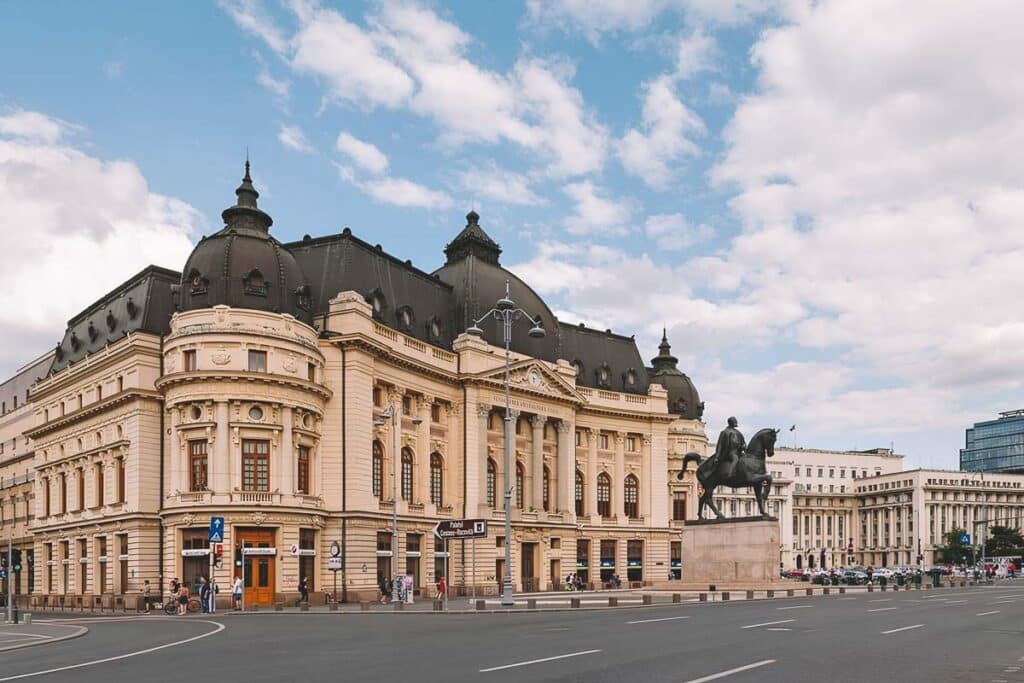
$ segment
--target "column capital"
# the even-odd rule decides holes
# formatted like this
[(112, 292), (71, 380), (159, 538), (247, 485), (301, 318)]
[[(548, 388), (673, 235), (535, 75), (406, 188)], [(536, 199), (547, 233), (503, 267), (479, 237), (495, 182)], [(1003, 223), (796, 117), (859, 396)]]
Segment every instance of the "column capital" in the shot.
[(477, 404), (477, 413), (479, 417), (488, 417), (492, 409), (492, 405), (481, 403)]
[(545, 425), (548, 419), (546, 416), (538, 414), (533, 414), (529, 419), (531, 426), (535, 429), (542, 429)]
[(624, 443), (625, 436), (623, 432), (616, 431), (612, 433), (616, 444), (620, 446)]
[(572, 427), (571, 423), (563, 419), (556, 422), (556, 428), (559, 433), (566, 433), (570, 431)]
[(508, 414), (508, 415), (513, 421), (518, 419), (520, 415), (521, 414), (519, 410), (515, 409), (509, 409)]

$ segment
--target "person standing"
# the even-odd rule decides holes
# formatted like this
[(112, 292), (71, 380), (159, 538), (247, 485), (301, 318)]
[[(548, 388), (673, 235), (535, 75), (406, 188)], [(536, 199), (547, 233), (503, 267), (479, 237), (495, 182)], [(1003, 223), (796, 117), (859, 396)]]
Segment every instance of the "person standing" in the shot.
[(209, 584), (209, 596), (208, 613), (213, 614), (216, 612), (216, 597), (219, 592), (219, 587), (215, 579), (211, 577)]
[(208, 612), (208, 607), (210, 595), (210, 585), (205, 576), (202, 576), (200, 580), (199, 596), (201, 605), (201, 610), (204, 614)]
[(446, 584), (444, 576), (440, 576), (436, 584), (437, 592), (435, 599), (442, 600), (446, 599)]
[(308, 603), (309, 599), (308, 580), (306, 576), (303, 576), (300, 581), (299, 587), (300, 595), (300, 603)]
[(178, 590), (178, 615), (186, 615), (187, 613), (190, 594), (188, 587), (182, 583)]
[(144, 614), (151, 614), (152, 600), (150, 580), (145, 580), (144, 585), (142, 590), (144, 606)]
[(243, 585), (241, 576), (236, 576), (233, 585), (232, 591), (233, 609), (237, 611), (241, 610)]

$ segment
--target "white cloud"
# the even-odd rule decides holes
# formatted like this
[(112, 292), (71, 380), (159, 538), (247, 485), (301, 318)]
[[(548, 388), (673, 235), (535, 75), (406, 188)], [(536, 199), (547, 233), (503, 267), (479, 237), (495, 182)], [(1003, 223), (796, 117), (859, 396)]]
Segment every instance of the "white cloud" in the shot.
[(381, 203), (404, 207), (414, 207), (434, 210), (451, 208), (454, 204), (452, 198), (443, 192), (431, 189), (407, 179), (387, 177), (381, 177), (362, 182), (357, 182), (357, 186), (365, 193), (377, 201)]
[(694, 245), (711, 239), (714, 235), (714, 229), (709, 225), (702, 223), (695, 226), (689, 223), (681, 213), (659, 214), (648, 216), (645, 222), (644, 231), (647, 236), (654, 240), (659, 249), (671, 251), (684, 250)]
[(673, 171), (669, 165), (683, 156), (697, 156), (701, 149), (691, 140), (691, 136), (704, 134), (705, 130), (704, 124), (699, 117), (679, 100), (669, 76), (661, 76), (644, 85), (643, 120), (642, 130), (630, 129), (616, 145), (617, 154), (626, 171), (639, 177), (652, 188), (663, 190), (668, 188), (673, 178)]
[(290, 126), (286, 125), (282, 125), (279, 130), (278, 139), (285, 147), (294, 151), (307, 154), (315, 153), (314, 149), (309, 143), (301, 127), (297, 125)]
[(22, 112), (0, 118), (0, 227), (0, 267), (6, 282), (0, 293), (0, 324), (5, 330), (5, 342), (0, 349), (0, 371), (8, 372), (58, 341), (68, 318), (139, 269), (152, 263), (175, 269), (181, 268), (192, 248), (191, 239), (202, 227), (202, 216), (186, 202), (152, 192), (138, 167), (126, 160), (105, 161), (61, 141), (73, 128), (69, 124), (37, 112)]
[(124, 69), (123, 63), (119, 61), (111, 61), (104, 63), (103, 70), (105, 77), (109, 80), (114, 80), (118, 79), (123, 75)]
[(500, 203), (513, 205), (536, 206), (546, 204), (546, 200), (531, 189), (531, 182), (529, 177), (499, 168), (493, 161), (488, 164), (473, 167), (459, 174), (458, 179), (459, 185), (475, 197), (495, 200)]
[(270, 72), (268, 66), (259, 51), (253, 50), (252, 55), (260, 67), (257, 77), (257, 83), (268, 90), (280, 100), (287, 100), (289, 95), (290, 85), (288, 80), (275, 78)]
[(287, 39), (277, 26), (266, 18), (264, 11), (257, 0), (218, 0), (218, 4), (233, 20), (242, 29), (264, 41), (275, 53), (282, 54), (287, 50)]
[(387, 156), (371, 143), (365, 142), (354, 137), (346, 132), (340, 132), (336, 141), (336, 149), (354, 162), (359, 167), (375, 175), (380, 175), (387, 171), (389, 164)]
[(566, 185), (561, 189), (575, 203), (574, 213), (566, 219), (566, 228), (571, 235), (609, 235), (624, 234), (629, 231), (629, 223), (632, 213), (631, 203), (602, 196), (590, 179)]
[(677, 49), (674, 76), (680, 79), (690, 79), (702, 72), (713, 70), (715, 66), (714, 60), (718, 51), (717, 44), (714, 38), (708, 35), (701, 29), (695, 29), (690, 35), (680, 38)]

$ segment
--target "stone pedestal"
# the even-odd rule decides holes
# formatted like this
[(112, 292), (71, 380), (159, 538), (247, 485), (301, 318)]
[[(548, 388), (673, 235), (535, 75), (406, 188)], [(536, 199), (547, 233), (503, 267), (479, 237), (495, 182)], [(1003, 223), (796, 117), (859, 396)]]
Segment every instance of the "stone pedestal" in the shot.
[(756, 517), (723, 520), (687, 521), (682, 538), (683, 581), (688, 584), (718, 584), (722, 585), (755, 583), (760, 584), (779, 582), (779, 551), (780, 535), (778, 520)]

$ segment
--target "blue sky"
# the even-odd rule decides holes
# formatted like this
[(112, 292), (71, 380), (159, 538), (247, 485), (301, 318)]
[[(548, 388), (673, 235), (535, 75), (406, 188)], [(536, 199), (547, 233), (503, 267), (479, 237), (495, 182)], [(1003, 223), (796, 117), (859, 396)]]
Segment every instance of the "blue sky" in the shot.
[[(928, 3), (673, 0), (419, 3), (390, 0), (350, 4), (225, 0), (154, 7), (145, 3), (25, 3), (5, 5), (0, 31), (0, 260), (9, 285), (0, 297), (6, 336), (0, 364), (7, 374), (58, 340), (65, 319), (148, 262), (179, 269), (197, 237), (218, 228), (248, 149), (257, 186), (281, 241), (337, 232), (344, 227), (429, 271), (441, 264), (443, 244), (460, 229), (470, 206), (504, 249), (503, 262), (532, 283), (561, 318), (636, 335), (644, 357), (654, 356), (662, 325), (707, 404), (709, 432), (735, 412), (746, 427), (798, 425), (786, 444), (858, 449), (894, 444), (911, 465), (955, 467), (965, 425), (1019, 405), (1024, 335), (1016, 295), (1024, 238), (1020, 228), (1024, 91), (1013, 67), (1024, 56), (1012, 29), (1021, 10), (1010, 2), (937, 9)], [(25, 311), (25, 297), (44, 300)]]

